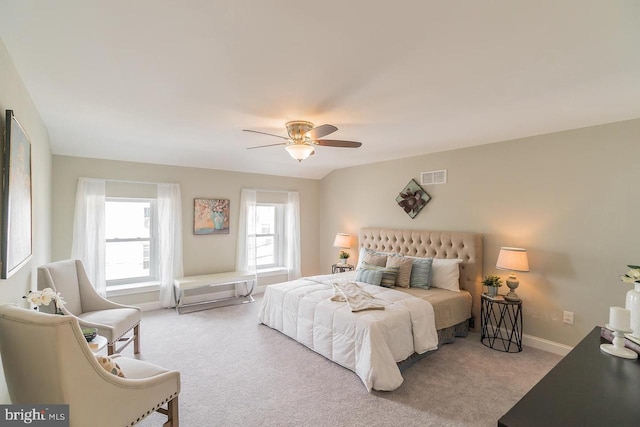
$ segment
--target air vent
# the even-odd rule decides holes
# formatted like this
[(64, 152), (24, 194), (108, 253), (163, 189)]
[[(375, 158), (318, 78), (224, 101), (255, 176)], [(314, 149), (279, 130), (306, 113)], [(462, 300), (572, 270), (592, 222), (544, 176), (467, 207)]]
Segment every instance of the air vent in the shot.
[(421, 173), (421, 185), (444, 184), (447, 182), (447, 170), (439, 170), (426, 172)]

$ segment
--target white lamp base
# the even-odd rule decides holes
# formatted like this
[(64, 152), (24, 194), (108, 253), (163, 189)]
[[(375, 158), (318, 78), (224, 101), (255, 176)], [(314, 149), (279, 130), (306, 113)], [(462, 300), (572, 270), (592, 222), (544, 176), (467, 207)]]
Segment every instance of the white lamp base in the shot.
[(631, 350), (624, 347), (624, 333), (627, 333), (631, 331), (613, 330), (608, 323), (606, 327), (614, 332), (614, 337), (613, 344), (601, 344), (600, 347), (601, 351), (619, 357), (627, 359), (638, 359), (638, 354)]
[(512, 274), (511, 273), (506, 281), (506, 285), (509, 287), (510, 291), (504, 296), (505, 300), (513, 302), (517, 302), (521, 301), (521, 300), (517, 294), (515, 293), (515, 289), (519, 287), (519, 282), (516, 277), (516, 276)]

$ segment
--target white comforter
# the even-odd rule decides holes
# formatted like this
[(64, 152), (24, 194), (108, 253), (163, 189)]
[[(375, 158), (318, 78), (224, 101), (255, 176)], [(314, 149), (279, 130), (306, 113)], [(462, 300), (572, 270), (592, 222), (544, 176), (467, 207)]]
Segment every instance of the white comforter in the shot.
[(438, 341), (433, 308), (428, 302), (394, 290), (357, 282), (363, 289), (385, 305), (385, 310), (369, 310), (352, 313), (346, 302), (330, 301), (333, 294), (331, 283), (337, 280), (333, 276), (316, 276), (267, 286), (259, 316), (260, 322), (282, 332), (292, 338), (333, 361), (353, 371), (361, 378), (368, 390), (394, 390), (404, 382), (396, 362), (402, 361), (415, 352), (420, 354), (437, 348)]

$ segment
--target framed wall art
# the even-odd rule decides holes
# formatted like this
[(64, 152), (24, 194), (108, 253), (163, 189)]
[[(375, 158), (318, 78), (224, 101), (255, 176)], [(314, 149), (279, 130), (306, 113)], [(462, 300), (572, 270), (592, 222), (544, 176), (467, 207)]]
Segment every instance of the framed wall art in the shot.
[(31, 143), (27, 134), (15, 117), (13, 110), (6, 110), (6, 122), (4, 144), (2, 199), (2, 216), (1, 265), (0, 274), (2, 279), (8, 278), (28, 262), (32, 254), (32, 199), (31, 176)]
[(216, 199), (194, 198), (194, 234), (198, 235), (217, 234), (229, 234), (229, 213), (230, 199)]

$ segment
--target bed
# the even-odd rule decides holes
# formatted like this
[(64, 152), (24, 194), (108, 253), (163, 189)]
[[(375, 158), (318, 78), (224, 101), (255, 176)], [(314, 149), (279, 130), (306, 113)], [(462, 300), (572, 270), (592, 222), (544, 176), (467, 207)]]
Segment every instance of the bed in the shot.
[[(403, 383), (402, 372), (416, 361), (436, 350), (438, 346), (452, 341), (458, 336), (464, 336), (479, 325), (482, 270), (482, 236), (476, 233), (423, 231), (380, 228), (362, 228), (359, 238), (361, 257), (364, 252), (396, 256), (450, 260), (459, 259), (459, 291), (432, 288), (428, 290), (417, 288), (387, 288), (356, 281), (357, 272), (307, 277), (266, 287), (259, 317), (260, 322), (279, 331), (333, 361), (355, 372), (361, 379), (368, 390), (392, 391)], [(352, 312), (349, 303), (331, 300), (337, 290), (356, 282), (358, 288), (371, 296), (384, 309)]]

